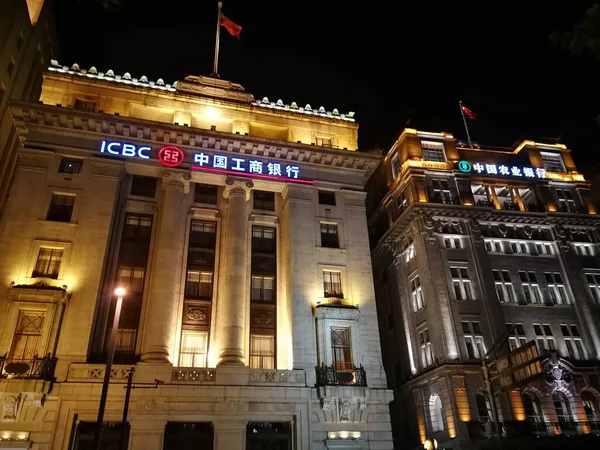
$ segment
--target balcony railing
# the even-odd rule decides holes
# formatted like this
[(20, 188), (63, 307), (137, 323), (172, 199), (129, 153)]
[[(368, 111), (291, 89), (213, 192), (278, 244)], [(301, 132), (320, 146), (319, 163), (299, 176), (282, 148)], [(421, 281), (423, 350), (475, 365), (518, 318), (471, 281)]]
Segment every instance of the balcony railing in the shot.
[(49, 381), (53, 380), (57, 358), (48, 355), (41, 358), (36, 355), (31, 359), (20, 359), (8, 358), (5, 356), (0, 357), (0, 378), (22, 378), (41, 379)]
[(444, 196), (437, 194), (433, 194), (430, 198), (430, 202), (437, 203), (456, 205), (461, 205), (460, 198), (457, 198), (459, 197)]
[(345, 367), (339, 367), (339, 365), (328, 366), (324, 364), (316, 367), (317, 381), (317, 386), (358, 386), (367, 387), (366, 373), (362, 365), (358, 368), (352, 365)]
[[(592, 433), (596, 434), (600, 433), (600, 422), (589, 421), (587, 422), (565, 421), (548, 422), (535, 420), (529, 420), (527, 421), (508, 421), (500, 422), (503, 436), (533, 436), (584, 435)], [(489, 437), (494, 433), (495, 428), (493, 423), (488, 419), (477, 421), (473, 421), (473, 425), (470, 429), (470, 433), (473, 438), (476, 435)]]
[(481, 207), (488, 207), (493, 208), (495, 207), (493, 202), (488, 200), (477, 200), (475, 203), (476, 206)]
[(520, 208), (518, 204), (510, 201), (504, 201), (502, 207), (504, 210), (519, 211), (520, 211)]
[(528, 203), (526, 206), (526, 210), (530, 212), (545, 212), (545, 208), (542, 206), (536, 203), (535, 203), (531, 202), (533, 203)]

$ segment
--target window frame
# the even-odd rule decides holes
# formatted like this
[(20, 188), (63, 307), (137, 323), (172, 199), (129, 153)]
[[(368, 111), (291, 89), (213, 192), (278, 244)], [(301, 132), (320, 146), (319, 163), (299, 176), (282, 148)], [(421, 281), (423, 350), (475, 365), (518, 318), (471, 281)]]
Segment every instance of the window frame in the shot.
[[(178, 367), (203, 368), (207, 368), (207, 361), (209, 345), (210, 335), (210, 331), (206, 330), (193, 329), (183, 328), (181, 332), (178, 359)], [(193, 333), (199, 334), (205, 336), (204, 344), (204, 352), (184, 351), (184, 335)], [(186, 355), (192, 355), (192, 365), (187, 365), (182, 362), (182, 358)], [(204, 360), (202, 365), (195, 365), (196, 355), (201, 355), (200, 358)]]
[[(447, 156), (445, 152), (445, 146), (443, 142), (425, 140), (421, 139), (420, 142), (423, 160), (433, 162), (447, 162)], [(439, 156), (440, 152), (442, 159), (436, 158), (427, 158), (426, 154), (432, 155), (434, 154)]]
[[(72, 223), (74, 219), (74, 215), (77, 197), (77, 195), (72, 193), (64, 192), (52, 192), (50, 196), (50, 201), (47, 210), (45, 218), (46, 222), (47, 221), (62, 223)], [(62, 220), (59, 218), (63, 217), (58, 211), (53, 211), (53, 207), (64, 208), (66, 211), (65, 204), (60, 205), (54, 203), (55, 198), (59, 198), (60, 197), (64, 199), (68, 198), (72, 198), (72, 202), (69, 216), (68, 220)], [(67, 213), (63, 212), (64, 216), (65, 219)]]
[[(219, 186), (210, 184), (202, 183), (194, 183), (194, 195), (193, 202), (199, 204), (211, 205), (214, 206), (218, 204), (218, 198)], [(214, 202), (210, 201), (199, 201), (202, 200), (212, 200), (213, 196), (212, 190), (214, 193)], [(202, 192), (203, 188), (206, 191)]]
[(335, 191), (331, 191), (319, 189), (317, 193), (318, 197), (318, 203), (319, 205), (330, 206), (336, 206), (336, 195)]
[[(156, 197), (156, 193), (158, 184), (158, 178), (152, 177), (142, 175), (132, 174), (129, 194), (132, 196), (153, 199)], [(154, 187), (152, 194), (153, 195), (149, 195), (151, 190), (149, 186), (152, 182), (148, 181), (153, 179)], [(142, 186), (135, 187), (136, 179)], [(134, 192), (134, 189), (137, 189), (137, 192)], [(144, 192), (147, 188), (148, 192)], [(148, 186), (144, 185), (147, 182)]]
[[(342, 280), (342, 274), (341, 270), (327, 269), (322, 269), (323, 288), (324, 298), (337, 298), (344, 299), (344, 296)], [(331, 294), (332, 293), (328, 293), (327, 286), (328, 282), (330, 286), (339, 285), (339, 293), (337, 290)], [(332, 274), (337, 274), (339, 278), (339, 283), (334, 283), (333, 280)], [(329, 281), (326, 280), (326, 274), (329, 274)]]
[[(249, 336), (248, 359), (248, 366), (253, 369), (268, 369), (275, 370), (277, 362), (276, 359), (277, 355), (277, 351), (276, 332), (274, 329), (272, 333), (258, 332), (252, 332), (252, 329)], [(261, 337), (265, 338), (266, 337), (271, 338), (272, 346), (272, 354), (253, 353), (253, 336)], [(264, 361), (268, 358), (272, 358), (272, 367), (265, 367)], [(253, 365), (254, 358), (259, 358), (260, 363), (257, 367)]]
[[(276, 205), (275, 192), (252, 189), (252, 208), (255, 210), (274, 212), (276, 209)], [(270, 198), (261, 198), (261, 196), (268, 197)]]
[[(592, 299), (593, 304), (600, 305), (600, 272), (585, 272), (584, 274), (589, 293)], [(590, 276), (592, 281), (590, 283)]]
[(419, 329), (417, 332), (418, 337), (417, 344), (419, 347), (419, 359), (422, 370), (434, 365), (435, 361), (435, 357), (433, 348), (431, 344), (431, 338), (428, 327), (425, 324), (424, 328), (419, 327)]
[[(185, 281), (184, 296), (186, 299), (199, 300), (212, 300), (214, 289), (214, 270), (191, 269), (187, 268), (185, 275)], [(189, 285), (195, 282), (189, 278), (192, 276), (196, 277), (196, 273), (198, 279), (196, 283), (197, 287), (193, 293), (189, 288)], [(209, 283), (203, 282), (203, 276), (207, 276), (211, 279)], [(210, 293), (204, 295), (206, 289)], [(204, 287), (203, 291), (203, 285), (205, 285), (208, 284), (208, 288)]]
[[(564, 278), (560, 272), (544, 272), (544, 276), (547, 284), (551, 303), (556, 306), (568, 306), (572, 305), (572, 300), (568, 294), (566, 286), (564, 282)], [(560, 278), (560, 282), (556, 281)]]
[(422, 291), (422, 287), (420, 283), (420, 279), (418, 273), (416, 273), (410, 277), (408, 285), (410, 290), (410, 294), (413, 313), (420, 311), (426, 307), (425, 299)]
[[(352, 340), (352, 330), (350, 326), (332, 325), (329, 326), (329, 351), (331, 355), (331, 364), (335, 371), (342, 371), (355, 370)], [(342, 330), (346, 336), (346, 346), (334, 346), (333, 336), (334, 330)], [(342, 349), (342, 354), (344, 354), (343, 361), (338, 361), (336, 358), (336, 349)], [(349, 355), (349, 358), (345, 357)]]
[[(468, 359), (474, 359), (481, 360), (487, 351), (483, 335), (480, 321), (466, 320), (461, 320), (461, 327), (465, 341)], [(475, 329), (478, 328), (479, 332)], [(474, 325), (477, 324), (477, 327)]]
[[(339, 227), (338, 223), (328, 222), (324, 221), (320, 221), (319, 226), (320, 246), (326, 248), (341, 248), (340, 242)], [(334, 229), (336, 233), (332, 233), (329, 231)], [(327, 231), (324, 234), (323, 230), (325, 227)], [(335, 236), (335, 239), (328, 237), (330, 236)], [(323, 238), (324, 236), (328, 236), (324, 239)], [(330, 245), (324, 245), (326, 244), (332, 244)]]
[(565, 324), (561, 323), (560, 327), (568, 357), (573, 360), (586, 360), (587, 358), (581, 335), (576, 324)]
[[(544, 352), (553, 351), (557, 351), (556, 342), (553, 333), (551, 325), (547, 323), (533, 323), (533, 326), (536, 343), (538, 346), (538, 350), (541, 355)], [(540, 343), (542, 343), (542, 348), (540, 348)], [(540, 332), (538, 334), (538, 328)]]
[[(506, 304), (517, 304), (518, 302), (516, 294), (510, 273), (510, 271), (505, 269), (492, 269), (495, 287), (499, 303)], [(497, 273), (499, 276), (495, 277)]]
[[(549, 152), (541, 151), (540, 154), (542, 161), (544, 167), (547, 172), (558, 173), (566, 173), (566, 169), (563, 157), (561, 153)], [(551, 170), (550, 166), (557, 167), (556, 165), (557, 163), (560, 169), (558, 172), (555, 170)], [(550, 159), (554, 158), (553, 161), (548, 160), (544, 157), (549, 157)]]
[[(531, 305), (544, 305), (544, 302), (539, 282), (537, 279), (537, 275), (535, 271), (519, 271), (519, 278), (523, 292), (526, 304)], [(522, 274), (526, 274), (526, 279), (524, 282)], [(534, 274), (534, 282), (531, 278), (531, 274)], [(528, 293), (530, 294), (528, 299)], [(534, 299), (537, 301), (532, 301)]]
[[(83, 168), (84, 160), (80, 158), (78, 158), (67, 156), (61, 156), (57, 172), (59, 173), (71, 175), (77, 175), (81, 174), (82, 168)], [(77, 171), (65, 170), (67, 164), (76, 164)]]
[[(466, 301), (470, 302), (475, 301), (472, 282), (469, 275), (468, 266), (461, 264), (456, 265), (449, 265), (451, 278), (455, 300), (460, 301)], [(453, 272), (453, 269), (456, 270), (457, 277)], [(465, 276), (463, 271), (467, 271)]]

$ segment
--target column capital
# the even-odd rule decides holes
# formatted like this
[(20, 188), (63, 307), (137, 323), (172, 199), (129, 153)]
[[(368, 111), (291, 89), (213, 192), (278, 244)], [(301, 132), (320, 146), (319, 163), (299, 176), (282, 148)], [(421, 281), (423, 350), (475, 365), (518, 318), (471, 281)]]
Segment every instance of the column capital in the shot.
[(162, 190), (173, 189), (177, 189), (181, 191), (185, 194), (189, 193), (190, 187), (191, 174), (187, 172), (182, 172), (165, 169), (161, 172), (162, 178)]
[(227, 177), (226, 184), (223, 193), (224, 198), (228, 199), (231, 196), (243, 196), (247, 202), (250, 198), (251, 191), (254, 186), (253, 180), (245, 179), (240, 179), (231, 177)]

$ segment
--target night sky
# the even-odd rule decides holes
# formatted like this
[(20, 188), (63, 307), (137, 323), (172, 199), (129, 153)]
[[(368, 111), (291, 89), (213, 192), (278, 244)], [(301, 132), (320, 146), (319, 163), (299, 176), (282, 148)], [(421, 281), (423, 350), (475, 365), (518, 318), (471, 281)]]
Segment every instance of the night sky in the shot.
[[(571, 30), (593, 2), (534, 0), (515, 2), (395, 2), (339, 1), (267, 2), (224, 0), (223, 12), (243, 28), (239, 42), (222, 28), (219, 72), (222, 78), (240, 83), (257, 98), (268, 97), (272, 102), (280, 98), (285, 102), (357, 112), (360, 149), (388, 148), (405, 125), (428, 131), (449, 131), (462, 140), (465, 136), (457, 101), (461, 100), (478, 115), (478, 121), (470, 122), (472, 138), (482, 145), (512, 146), (519, 137), (557, 140), (571, 147), (580, 170), (600, 162), (600, 124), (595, 120), (600, 114), (600, 59), (584, 55), (575, 55), (556, 47), (550, 40), (551, 32)], [(99, 71), (114, 70), (117, 75), (129, 71), (133, 77), (163, 78), (168, 84), (189, 74), (208, 75), (212, 72), (217, 1), (187, 0), (119, 0), (122, 4), (104, 7), (101, 0), (53, 0), (62, 65), (78, 62), (83, 69), (95, 65)]]

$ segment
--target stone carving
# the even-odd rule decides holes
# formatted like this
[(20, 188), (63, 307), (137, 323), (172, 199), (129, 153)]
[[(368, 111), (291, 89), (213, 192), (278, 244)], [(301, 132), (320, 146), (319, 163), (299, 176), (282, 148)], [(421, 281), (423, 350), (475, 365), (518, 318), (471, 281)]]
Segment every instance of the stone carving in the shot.
[(555, 227), (555, 231), (558, 239), (558, 244), (564, 252), (570, 252), (570, 247), (571, 235), (570, 230), (566, 228), (563, 225), (559, 224)]
[(530, 239), (532, 238), (533, 230), (530, 225), (527, 225), (523, 227), (524, 234)]
[(156, 409), (156, 402), (153, 400), (149, 400), (145, 402), (144, 407), (147, 410), (152, 411)]
[(506, 237), (509, 231), (506, 225), (507, 224), (502, 223), (498, 225), (498, 230), (502, 237)]
[(437, 240), (437, 235), (435, 231), (435, 223), (431, 216), (425, 216), (424, 219), (424, 226), (423, 224), (424, 229), (422, 232), (429, 244), (435, 244)]
[(270, 382), (274, 382), (275, 380), (275, 376), (276, 372), (265, 372), (265, 381)]
[(16, 397), (12, 396), (5, 397), (4, 402), (2, 420), (8, 422), (13, 422), (17, 420), (18, 412), (22, 402), (22, 394), (20, 394)]
[(187, 313), (187, 317), (191, 320), (205, 322), (207, 318), (207, 308), (205, 307), (192, 307), (188, 309)]
[(349, 401), (342, 401), (342, 399), (338, 399), (339, 417), (339, 421), (342, 422), (349, 422), (350, 420), (350, 413), (351, 405)]
[(329, 398), (322, 398), (321, 401), (321, 407), (323, 411), (330, 411), (332, 407), (333, 399)]
[(367, 402), (365, 398), (359, 398), (358, 401), (358, 409), (359, 411), (363, 411), (365, 410), (367, 406)]
[(46, 394), (43, 394), (39, 395), (35, 395), (33, 399), (32, 400), (32, 406), (36, 408), (40, 408), (44, 405), (46, 397)]
[(238, 407), (238, 403), (236, 401), (230, 400), (231, 401), (227, 402), (227, 409), (230, 411), (236, 411)]
[(272, 325), (273, 323), (273, 316), (271, 312), (265, 311), (259, 311), (261, 312), (256, 312), (254, 315), (254, 323), (257, 325)]
[(561, 364), (558, 358), (551, 358), (547, 363), (544, 368), (544, 378), (548, 384), (561, 385), (566, 385), (570, 384), (573, 380), (573, 375), (569, 369), (565, 365)]

